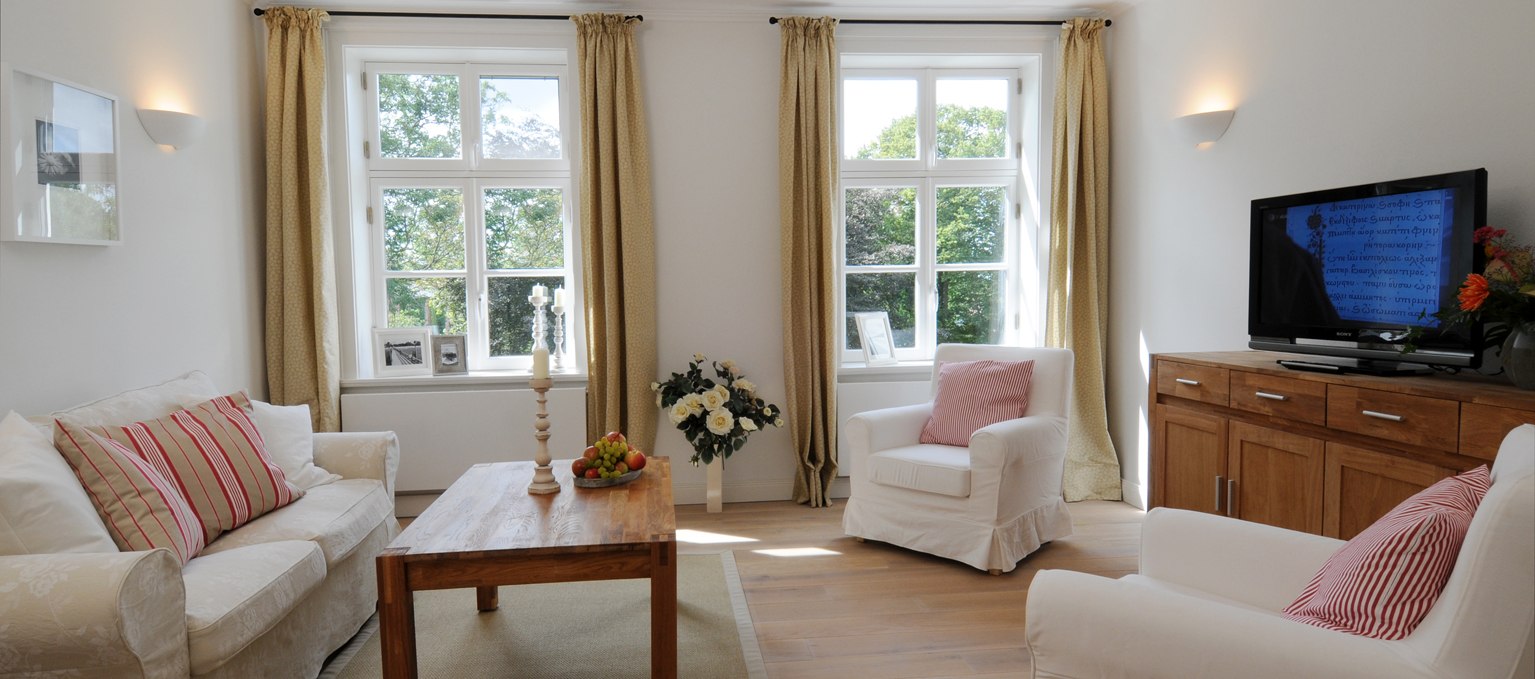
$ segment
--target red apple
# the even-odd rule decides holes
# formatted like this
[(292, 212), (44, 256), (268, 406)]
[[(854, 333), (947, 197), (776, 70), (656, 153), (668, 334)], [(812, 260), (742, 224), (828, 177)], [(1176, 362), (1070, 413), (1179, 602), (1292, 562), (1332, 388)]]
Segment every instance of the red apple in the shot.
[(596, 479), (600, 477), (600, 470), (594, 467), (586, 469), (584, 474), (585, 478), (590, 479)]
[(616, 431), (611, 431), (604, 436), (603, 440), (613, 443), (623, 443), (627, 441), (623, 433)]
[(644, 468), (646, 463), (646, 457), (639, 449), (631, 449), (623, 459), (624, 464), (631, 470), (639, 470)]
[(587, 459), (583, 457), (575, 459), (572, 464), (572, 472), (575, 477), (582, 477), (587, 469)]
[(594, 446), (588, 446), (583, 453), (583, 459), (590, 461), (596, 459), (598, 456), (598, 449)]

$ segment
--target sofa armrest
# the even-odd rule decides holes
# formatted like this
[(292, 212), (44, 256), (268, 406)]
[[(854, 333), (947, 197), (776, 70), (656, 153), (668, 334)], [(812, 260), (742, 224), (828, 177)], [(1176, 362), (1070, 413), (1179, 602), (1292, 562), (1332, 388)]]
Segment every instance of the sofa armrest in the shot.
[(1141, 574), (1154, 579), (1186, 586), (1268, 610), (1280, 611), (1295, 599), (1325, 561), (1346, 543), (1339, 540), (1221, 516), (1176, 509), (1157, 508), (1148, 513), (1144, 521), (1142, 535)]
[(315, 464), (345, 478), (378, 480), (384, 483), (385, 490), (392, 498), (395, 488), (395, 479), (399, 462), (399, 443), (396, 435), (393, 431), (373, 432), (317, 433), (313, 435)]
[(971, 498), (979, 520), (997, 522), (1010, 520), (1031, 509), (1057, 505), (1062, 499), (1062, 477), (1066, 453), (1067, 418), (1056, 416), (1032, 416), (999, 422), (976, 430), (969, 442), (971, 465)]
[(1114, 580), (1076, 572), (1043, 569), (1033, 579), (1026, 598), (1026, 641), (1033, 657), (1034, 677), (1135, 677), (1145, 679), (1201, 677), (1243, 677), (1249, 679), (1314, 678), (1405, 679), (1437, 676), (1419, 662), (1409, 659), (1402, 644), (1336, 632), (1284, 619), (1280, 616), (1182, 594), (1122, 579)]
[(857, 477), (862, 468), (863, 459), (881, 450), (917, 444), (922, 429), (931, 414), (932, 402), (925, 402), (920, 404), (861, 412), (850, 417), (845, 426), (848, 444), (847, 469), (850, 477)]
[(166, 549), (113, 553), (70, 553), (0, 557), (0, 675), (31, 674), (108, 677), (186, 677), (189, 672), (185, 595), (179, 561)]

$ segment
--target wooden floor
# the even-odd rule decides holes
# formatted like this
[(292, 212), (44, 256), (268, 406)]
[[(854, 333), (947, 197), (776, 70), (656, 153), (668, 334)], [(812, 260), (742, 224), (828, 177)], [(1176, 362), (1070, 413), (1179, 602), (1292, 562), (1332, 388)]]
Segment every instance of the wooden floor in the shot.
[(995, 577), (960, 563), (873, 542), (859, 543), (841, 532), (842, 504), (823, 510), (787, 502), (727, 504), (719, 514), (708, 514), (702, 505), (677, 506), (679, 554), (733, 551), (769, 676), (773, 679), (830, 678), (879, 679), (957, 677), (1018, 678), (1031, 669), (1023, 643), (1025, 594), (1035, 571), (1048, 568), (1067, 569), (1115, 577), (1136, 571), (1142, 511), (1119, 502), (1082, 502), (1069, 504), (1075, 534), (1040, 548), (1012, 572)]

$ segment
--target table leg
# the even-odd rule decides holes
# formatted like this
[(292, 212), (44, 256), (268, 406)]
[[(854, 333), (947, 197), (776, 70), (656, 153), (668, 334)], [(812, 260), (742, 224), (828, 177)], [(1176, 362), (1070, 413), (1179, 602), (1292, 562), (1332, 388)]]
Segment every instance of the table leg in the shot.
[(408, 589), (405, 573), (405, 564), (402, 558), (389, 555), (380, 555), (376, 561), (379, 596), (378, 601), (379, 629), (384, 679), (415, 679), (417, 672), (416, 644), (414, 622), (413, 592)]
[(676, 543), (671, 541), (651, 545), (651, 587), (652, 679), (674, 679), (677, 675), (677, 636)]
[(499, 606), (498, 597), (498, 592), (499, 588), (495, 586), (482, 586), (476, 588), (477, 609), (482, 612), (487, 612), (496, 610)]

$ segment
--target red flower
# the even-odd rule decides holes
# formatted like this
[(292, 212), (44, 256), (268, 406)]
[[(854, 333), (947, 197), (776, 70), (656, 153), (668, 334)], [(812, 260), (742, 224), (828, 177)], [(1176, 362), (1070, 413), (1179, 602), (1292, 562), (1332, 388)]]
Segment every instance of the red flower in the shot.
[(1473, 234), (1473, 242), (1476, 244), (1482, 244), (1487, 243), (1494, 239), (1501, 238), (1507, 234), (1507, 229), (1496, 229), (1490, 226), (1484, 226), (1475, 230)]
[(1487, 279), (1481, 275), (1472, 273), (1468, 275), (1461, 287), (1458, 296), (1461, 311), (1475, 311), (1483, 305), (1489, 296), (1489, 287)]

